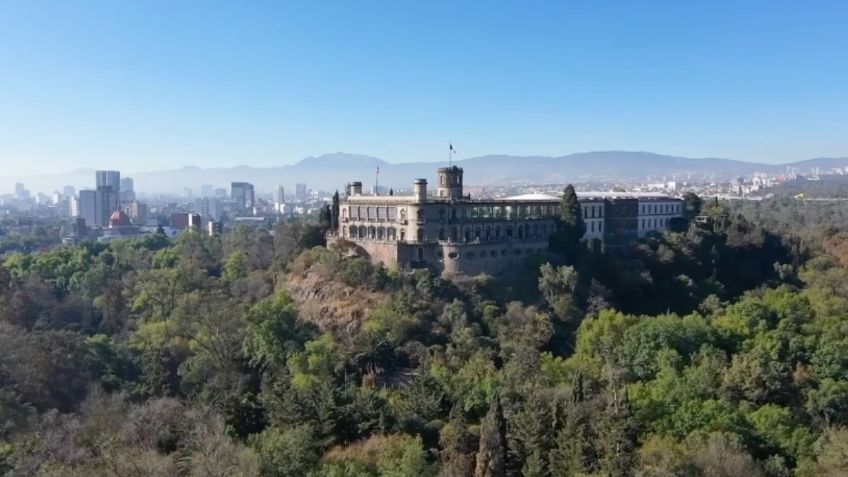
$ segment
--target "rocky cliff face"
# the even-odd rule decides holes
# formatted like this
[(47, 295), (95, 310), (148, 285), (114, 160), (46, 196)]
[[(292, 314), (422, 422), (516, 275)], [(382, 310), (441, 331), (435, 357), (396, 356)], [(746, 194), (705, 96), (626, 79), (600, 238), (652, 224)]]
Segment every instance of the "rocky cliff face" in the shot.
[(357, 331), (372, 309), (388, 300), (387, 295), (355, 288), (321, 277), (320, 274), (311, 269), (299, 274), (291, 274), (284, 285), (297, 306), (301, 319), (314, 323), (323, 331), (331, 331), (338, 334), (351, 334)]

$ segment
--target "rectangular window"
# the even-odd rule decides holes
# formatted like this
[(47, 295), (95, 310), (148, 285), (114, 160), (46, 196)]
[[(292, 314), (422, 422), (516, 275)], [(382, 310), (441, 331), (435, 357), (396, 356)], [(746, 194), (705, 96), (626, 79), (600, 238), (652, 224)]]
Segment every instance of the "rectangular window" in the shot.
[(397, 215), (396, 211), (397, 211), (396, 207), (388, 207), (387, 210), (387, 217), (389, 221), (396, 221)]
[(385, 220), (386, 216), (386, 211), (385, 207), (378, 207), (377, 210), (377, 216), (378, 220)]
[(375, 220), (376, 218), (376, 207), (367, 207), (367, 216), (368, 220)]

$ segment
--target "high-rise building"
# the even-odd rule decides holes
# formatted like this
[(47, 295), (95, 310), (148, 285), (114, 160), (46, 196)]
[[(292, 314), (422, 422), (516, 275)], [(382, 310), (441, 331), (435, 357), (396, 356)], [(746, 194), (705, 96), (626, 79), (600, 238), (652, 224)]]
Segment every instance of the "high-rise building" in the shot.
[(214, 195), (214, 189), (213, 185), (205, 184), (201, 186), (201, 197), (206, 198), (213, 197)]
[(117, 194), (121, 189), (121, 183), (120, 172), (118, 171), (98, 170), (100, 171), (96, 171), (96, 189), (104, 189), (108, 187)]
[(68, 208), (66, 212), (71, 217), (81, 218), (80, 209), (80, 199), (72, 195), (68, 200)]
[(62, 192), (65, 197), (69, 199), (75, 197), (75, 190), (74, 186), (69, 185), (65, 185), (67, 186), (64, 186)]
[(97, 210), (97, 190), (81, 190), (79, 193), (78, 205), (75, 216), (81, 218), (85, 221), (86, 226), (92, 227), (97, 225), (99, 220)]
[(307, 187), (305, 183), (297, 183), (295, 189), (295, 195), (296, 201), (301, 202), (306, 201), (308, 197)]
[(194, 212), (199, 213), (204, 219), (218, 221), (221, 219), (222, 212), (221, 203), (219, 199), (212, 197), (205, 197), (207, 198), (195, 199)]
[(231, 182), (231, 198), (235, 211), (239, 213), (251, 212), (254, 206), (255, 195), (254, 194), (254, 188), (252, 184), (245, 182)]
[(120, 173), (117, 171), (96, 171), (96, 190), (86, 190), (80, 191), (79, 197), (78, 216), (86, 221), (86, 225), (92, 227), (107, 227), (112, 213), (119, 208)]
[(285, 188), (281, 185), (277, 187), (275, 195), (275, 200), (274, 205), (276, 213), (283, 213), (285, 205)]
[(120, 203), (127, 205), (135, 200), (134, 181), (131, 177), (125, 177), (120, 179)]
[(15, 183), (15, 198), (18, 200), (28, 200), (30, 197), (30, 191), (25, 188), (24, 184), (20, 183)]
[(129, 210), (129, 216), (131, 220), (134, 224), (142, 224), (146, 222), (149, 214), (148, 207), (145, 203), (140, 202), (136, 200), (130, 203), (128, 210)]
[(113, 212), (119, 208), (119, 195), (121, 180), (119, 171), (100, 170), (96, 172), (96, 188), (92, 205), (92, 200), (88, 200), (83, 204), (81, 200), (81, 210), (86, 214), (90, 214), (92, 206), (93, 207), (94, 220), (86, 223), (90, 226), (106, 227)]

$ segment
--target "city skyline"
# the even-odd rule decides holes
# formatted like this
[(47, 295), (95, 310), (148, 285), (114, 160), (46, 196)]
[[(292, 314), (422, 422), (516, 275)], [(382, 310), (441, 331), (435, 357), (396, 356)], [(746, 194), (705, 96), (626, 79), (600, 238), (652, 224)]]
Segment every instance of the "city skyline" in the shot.
[(847, 99), (848, 66), (841, 59), (845, 44), (840, 21), (848, 10), (842, 2), (820, 2), (800, 8), (790, 2), (712, 2), (706, 6), (675, 2), (615, 5), (544, 3), (478, 6), (436, 2), (401, 6), (388, 2), (328, 6), (311, 3), (262, 4), (249, 11), (224, 4), (134, 5), (105, 2), (66, 4), (30, 2), (0, 4), (4, 27), (0, 32), (0, 144), (5, 176), (80, 169), (116, 168), (132, 172), (192, 165), (206, 168), (245, 165), (264, 167), (294, 163), (307, 156), (333, 151), (365, 152), (397, 163), (445, 159), (447, 142), (454, 141), (461, 158), (495, 153), (555, 156), (579, 151), (642, 150), (691, 157), (718, 157), (766, 163), (848, 155), (844, 134), (848, 122), (840, 109)]

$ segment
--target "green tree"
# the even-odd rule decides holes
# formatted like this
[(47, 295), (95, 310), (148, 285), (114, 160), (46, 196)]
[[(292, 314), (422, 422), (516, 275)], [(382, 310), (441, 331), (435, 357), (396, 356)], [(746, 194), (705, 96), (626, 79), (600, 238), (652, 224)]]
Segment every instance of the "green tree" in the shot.
[(576, 295), (579, 278), (577, 271), (572, 266), (566, 266), (554, 267), (549, 262), (541, 266), (538, 287), (548, 304), (554, 312), (557, 317), (564, 321), (568, 321), (575, 317), (578, 307), (578, 301)]
[(290, 297), (284, 293), (280, 293), (275, 297), (267, 299), (253, 306), (248, 312), (245, 318), (247, 323), (245, 342), (247, 352), (253, 362), (274, 365), (283, 365), (290, 354), (301, 349), (304, 343), (315, 334), (314, 327), (299, 322), (294, 304)]
[(402, 434), (388, 436), (381, 449), (377, 461), (377, 466), (381, 477), (427, 477), (435, 475), (436, 467), (429, 463), (420, 438)]
[(585, 224), (582, 209), (573, 186), (569, 183), (564, 190), (560, 205), (560, 211), (558, 225), (558, 230), (551, 236), (551, 250), (565, 256), (567, 260), (574, 261), (576, 256), (579, 244), (585, 232)]
[(489, 410), (482, 422), (480, 428), (480, 441), (477, 456), (474, 477), (504, 477), (506, 473), (505, 463), (506, 459), (505, 426), (500, 400), (496, 397), (492, 402)]
[(698, 195), (693, 192), (686, 192), (683, 196), (683, 210), (685, 218), (691, 219), (696, 216), (700, 215), (702, 207), (702, 199)]
[(272, 427), (259, 434), (255, 435), (250, 439), (252, 444), (259, 454), (261, 472), (263, 476), (278, 477), (305, 476), (317, 467), (320, 456), (320, 447), (314, 436), (312, 429), (306, 425), (283, 429)]

